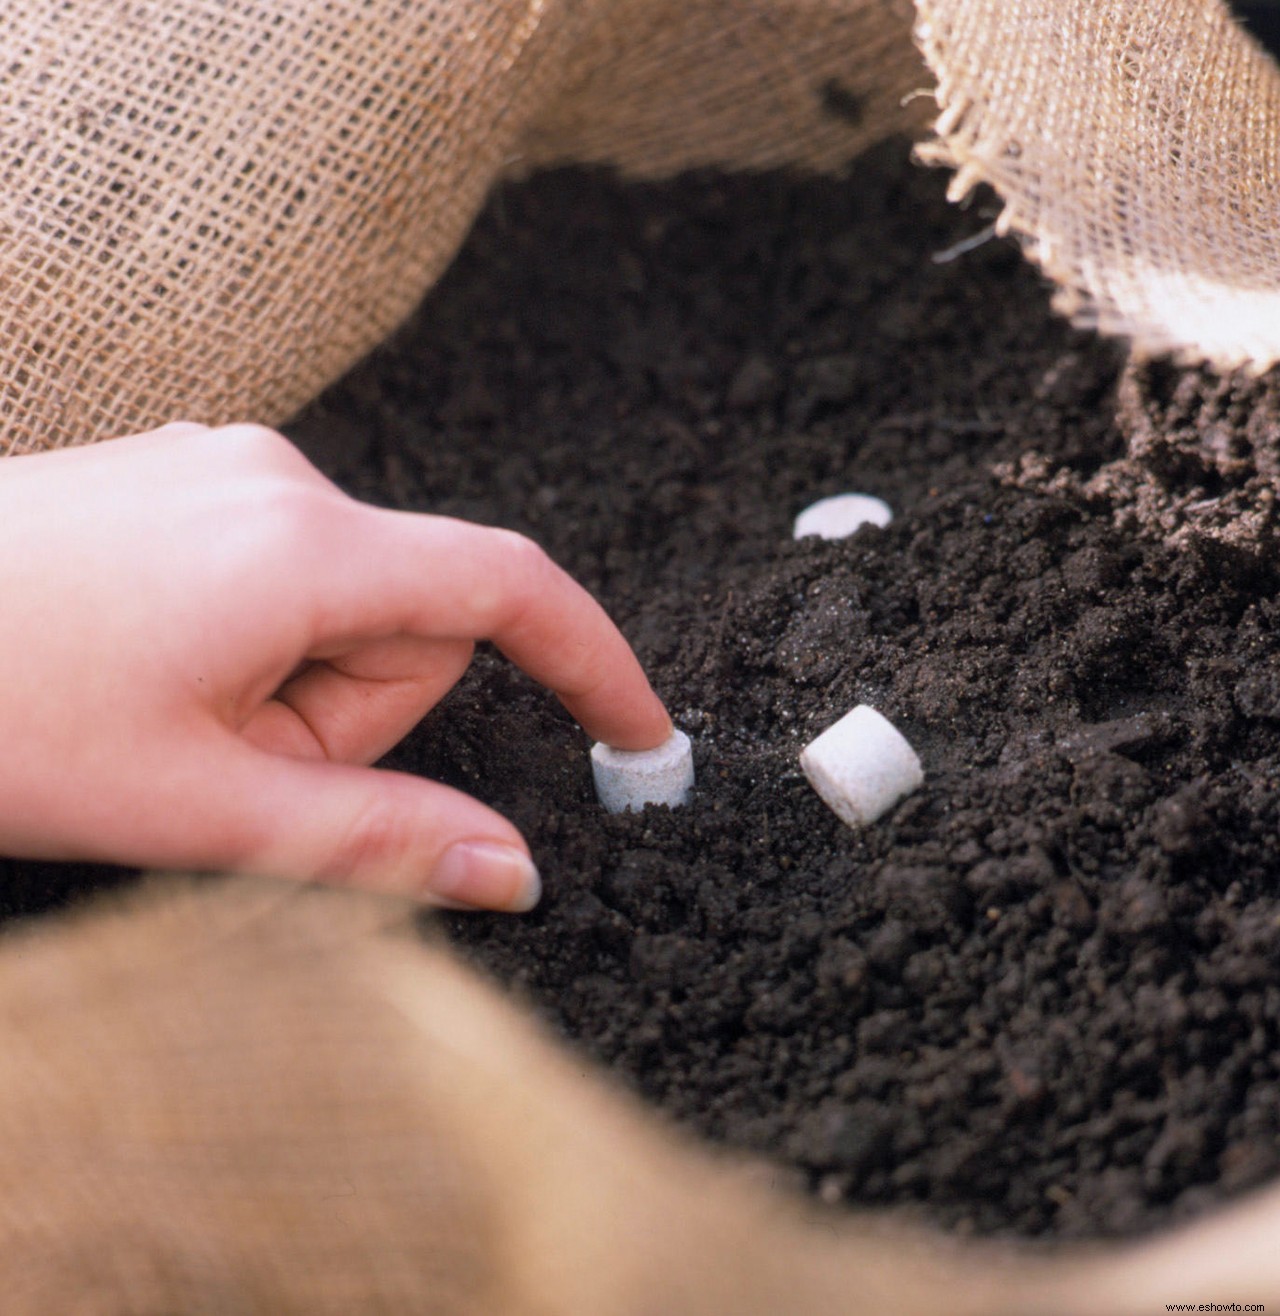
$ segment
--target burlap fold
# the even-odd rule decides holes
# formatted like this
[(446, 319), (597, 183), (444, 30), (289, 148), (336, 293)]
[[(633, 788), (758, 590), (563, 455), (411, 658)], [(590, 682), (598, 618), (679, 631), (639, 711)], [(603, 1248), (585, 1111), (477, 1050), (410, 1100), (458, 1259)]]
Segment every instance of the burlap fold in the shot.
[(987, 180), (1005, 199), (1002, 221), (1060, 286), (1059, 305), (1079, 320), (1131, 337), (1140, 349), (1264, 368), (1280, 356), (1280, 75), (1215, 0), (925, 0), (897, 0), (526, 0), (10, 0), (0, 67), (0, 452), (92, 441), (172, 419), (281, 421), (361, 357), (407, 315), (446, 266), (497, 178), (555, 161), (599, 161), (650, 176), (694, 166), (839, 168), (873, 141), (941, 118), (924, 156), (956, 167), (955, 193)]
[(998, 228), (1021, 236), (1027, 251), (1058, 286), (1056, 306), (1080, 323), (1129, 338), (1142, 354), (1172, 353), (1185, 360), (1262, 369), (1280, 359), (1280, 76), (1273, 60), (1238, 26), (1222, 0), (1146, 0), (1139, 4), (1100, 0), (920, 0), (917, 36), (938, 84), (937, 140), (921, 154), (956, 169), (950, 195), (960, 198), (979, 180), (993, 184), (1006, 203)]

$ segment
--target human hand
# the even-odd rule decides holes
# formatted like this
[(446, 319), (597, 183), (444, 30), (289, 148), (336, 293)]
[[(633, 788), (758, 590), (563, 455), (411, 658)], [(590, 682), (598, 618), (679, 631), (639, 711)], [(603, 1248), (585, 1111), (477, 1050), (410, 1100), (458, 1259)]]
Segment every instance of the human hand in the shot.
[(428, 780), (366, 767), (393, 745), (458, 681), (482, 637), (552, 690), (593, 737), (630, 750), (654, 747), (670, 733), (671, 723), (625, 640), (592, 598), (524, 537), (451, 519), (377, 509), (346, 497), (281, 436), (256, 426), (207, 427), (184, 423), (99, 445), (0, 461), (0, 692), (5, 751), (0, 756), (0, 851), (13, 856), (259, 872), (390, 891), (445, 903), (523, 910), (536, 902), (540, 885), (525, 842), (511, 823), (467, 795)]

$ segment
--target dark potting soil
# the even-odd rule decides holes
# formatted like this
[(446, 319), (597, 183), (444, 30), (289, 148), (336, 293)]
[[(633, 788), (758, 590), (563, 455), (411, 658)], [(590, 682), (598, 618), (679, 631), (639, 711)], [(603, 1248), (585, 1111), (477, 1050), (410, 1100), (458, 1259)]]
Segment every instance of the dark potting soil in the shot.
[[(502, 524), (531, 534), (605, 602), (696, 747), (698, 790), (689, 808), (609, 818), (594, 801), (584, 736), (544, 691), (489, 653), (388, 762), (462, 786), (507, 813), (528, 835), (546, 882), (544, 903), (529, 917), (449, 916), (455, 943), (649, 1101), (701, 1136), (766, 1157), (828, 1201), (905, 1206), (957, 1230), (1071, 1236), (1125, 1234), (1204, 1206), (1280, 1173), (1280, 606), (1274, 494), (1280, 474), (1280, 382), (1124, 365), (1123, 353), (1053, 318), (1040, 279), (1005, 242), (959, 246), (990, 223), (993, 206), (947, 207), (941, 177), (915, 168), (898, 142), (858, 162), (845, 180), (700, 176), (660, 185), (625, 185), (600, 172), (564, 171), (503, 189), (417, 320), (290, 429), (326, 470), (361, 498)], [(877, 707), (909, 737), (926, 765), (926, 785), (873, 827), (854, 833), (829, 813), (798, 771), (799, 748), (859, 702)], [(840, 542), (790, 539), (791, 518), (811, 500), (846, 489), (882, 495), (895, 521)], [(2, 881), (35, 905), (77, 870), (9, 864)]]

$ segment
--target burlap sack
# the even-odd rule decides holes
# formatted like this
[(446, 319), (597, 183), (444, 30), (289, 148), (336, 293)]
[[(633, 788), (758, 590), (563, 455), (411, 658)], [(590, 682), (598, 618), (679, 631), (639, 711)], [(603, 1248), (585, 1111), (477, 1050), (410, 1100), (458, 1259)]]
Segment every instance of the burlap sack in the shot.
[(1222, 366), (1266, 367), (1280, 358), (1280, 77), (1274, 61), (1242, 31), (1221, 0), (920, 0), (917, 39), (938, 81), (938, 140), (921, 154), (957, 168), (950, 195), (960, 197), (980, 180), (993, 184), (1006, 202), (998, 229), (1022, 236), (1027, 251), (1059, 286), (1057, 306), (1078, 322), (1129, 337), (1143, 354), (1168, 352)]
[(10, 0), (0, 56), (0, 450), (12, 452), (95, 440), (172, 419), (281, 421), (364, 354), (406, 316), (447, 264), (496, 178), (551, 162), (583, 159), (651, 176), (693, 166), (839, 168), (873, 140), (941, 118), (925, 157), (956, 166), (955, 193), (990, 180), (1007, 202), (1002, 223), (1061, 286), (1060, 305), (1080, 320), (1132, 337), (1140, 348), (1263, 367), (1280, 357), (1280, 262), (1276, 143), (1280, 128), (1280, 76), (1236, 26), (1218, 0), (772, 0)]

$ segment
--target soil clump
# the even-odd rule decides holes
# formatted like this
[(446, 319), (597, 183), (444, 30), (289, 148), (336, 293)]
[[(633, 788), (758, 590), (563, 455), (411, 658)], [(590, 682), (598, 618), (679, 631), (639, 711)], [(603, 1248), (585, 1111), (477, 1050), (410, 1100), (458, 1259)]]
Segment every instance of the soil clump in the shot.
[[(947, 207), (941, 177), (914, 167), (894, 142), (835, 180), (704, 175), (642, 186), (584, 170), (547, 174), (497, 194), (456, 264), (410, 326), (299, 419), (291, 432), (346, 489), (377, 503), (498, 523), (531, 534), (607, 605), (695, 746), (700, 784), (688, 809), (609, 817), (593, 800), (586, 740), (551, 698), (490, 653), (472, 671), (387, 762), (458, 785), (506, 812), (529, 836), (547, 886), (542, 907), (527, 917), (449, 916), (449, 933), (464, 952), (669, 1116), (710, 1139), (765, 1156), (827, 1201), (902, 1206), (959, 1231), (1093, 1237), (1131, 1234), (1242, 1191), (1280, 1172), (1280, 669), (1274, 497), (1280, 461), (1280, 383), (1125, 364), (1123, 352), (1055, 319), (1038, 276), (1002, 241), (961, 247), (990, 222), (993, 206)], [(797, 769), (801, 746), (859, 702), (878, 708), (907, 735), (925, 763), (926, 785), (874, 827), (855, 834), (828, 812)], [(884, 497), (896, 519), (838, 542), (790, 539), (793, 515), (816, 498), (852, 489)], [(108, 871), (6, 863), (0, 879), (11, 912), (56, 903), (71, 887), (113, 880)]]

